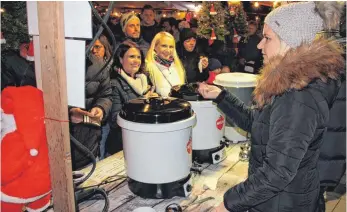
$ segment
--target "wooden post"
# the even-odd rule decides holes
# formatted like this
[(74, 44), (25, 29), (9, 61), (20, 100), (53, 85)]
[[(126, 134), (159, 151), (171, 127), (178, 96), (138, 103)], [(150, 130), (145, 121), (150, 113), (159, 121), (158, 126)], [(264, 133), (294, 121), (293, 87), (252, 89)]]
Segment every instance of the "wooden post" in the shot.
[(43, 91), (46, 121), (46, 132), (48, 141), (50, 168), (54, 209), (55, 212), (75, 212), (75, 207), (74, 192), (72, 180), (72, 172), (70, 148), (69, 126), (68, 119), (67, 94), (65, 59), (65, 45), (64, 22), (64, 2), (43, 2), (37, 1), (38, 12), (40, 49), (41, 62), (42, 88)]

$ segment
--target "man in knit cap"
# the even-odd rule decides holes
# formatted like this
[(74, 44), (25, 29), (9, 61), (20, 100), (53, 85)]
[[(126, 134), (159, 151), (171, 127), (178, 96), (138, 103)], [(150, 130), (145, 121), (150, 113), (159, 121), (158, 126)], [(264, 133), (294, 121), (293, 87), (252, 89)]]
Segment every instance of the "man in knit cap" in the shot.
[[(126, 37), (121, 41), (124, 43), (130, 43), (139, 47), (143, 53), (145, 57), (149, 48), (149, 44), (142, 38), (140, 33), (141, 31), (140, 23), (140, 19), (137, 17), (135, 13), (130, 12), (123, 15), (122, 16), (120, 22), (121, 27)], [(118, 43), (119, 47), (120, 43)]]
[(339, 2), (325, 2), (309, 2), (293, 3), (277, 8), (267, 15), (263, 31), (264, 38), (258, 45), (264, 56), (264, 65), (253, 93), (254, 107), (248, 107), (233, 94), (217, 87), (201, 83), (198, 90), (204, 98), (212, 99), (227, 118), (231, 119), (241, 128), (251, 133), (251, 149), (247, 179), (227, 190), (224, 196), (224, 201), (213, 211), (254, 212), (313, 212), (324, 211), (324, 207), (318, 203), (322, 195), (320, 188), (320, 174), (317, 164), (320, 151), (335, 101), (342, 84), (342, 80), (345, 70), (345, 61), (342, 55), (343, 51), (338, 42), (322, 38), (315, 38), (321, 30), (334, 29), (338, 26), (341, 12)]

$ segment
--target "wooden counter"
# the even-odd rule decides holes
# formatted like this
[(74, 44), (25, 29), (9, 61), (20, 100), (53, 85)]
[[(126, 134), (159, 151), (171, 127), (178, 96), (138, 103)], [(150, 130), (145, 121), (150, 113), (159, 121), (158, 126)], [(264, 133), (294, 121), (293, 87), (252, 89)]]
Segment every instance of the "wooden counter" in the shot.
[[(216, 205), (222, 202), (224, 193), (231, 187), (245, 180), (247, 176), (248, 162), (239, 161), (240, 144), (235, 144), (227, 148), (227, 156), (225, 160), (219, 164), (213, 165), (203, 164), (204, 169), (200, 175), (193, 175), (193, 188), (192, 193), (188, 198), (179, 197), (175, 197), (171, 199), (144, 199), (134, 194), (129, 190), (126, 179), (121, 177), (125, 175), (123, 156), (123, 152), (118, 153), (98, 162), (96, 170), (89, 180), (88, 180), (81, 186), (90, 186), (98, 184), (104, 180), (111, 176), (118, 175), (108, 179), (120, 179), (102, 186), (107, 191), (110, 202), (109, 211), (130, 212), (139, 207), (149, 206), (154, 208), (157, 212), (161, 212), (165, 211), (166, 206), (172, 203), (177, 203), (183, 206), (195, 201), (208, 197), (213, 197), (214, 199), (198, 204), (192, 205), (184, 211), (209, 211)], [(98, 197), (94, 197), (94, 199), (82, 202), (79, 206), (81, 212), (97, 212), (102, 211), (105, 201)], [(88, 172), (89, 168), (82, 171)]]

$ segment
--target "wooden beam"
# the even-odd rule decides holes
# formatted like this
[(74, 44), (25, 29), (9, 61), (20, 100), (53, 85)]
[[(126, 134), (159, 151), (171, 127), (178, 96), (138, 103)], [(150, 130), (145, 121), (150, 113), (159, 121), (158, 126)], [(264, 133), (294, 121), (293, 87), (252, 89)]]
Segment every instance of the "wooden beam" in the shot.
[(43, 2), (38, 1), (39, 39), (40, 47), (42, 88), (44, 97), (46, 124), (46, 131), (48, 143), (51, 180), (52, 184), (52, 192), (54, 208), (54, 212), (75, 212), (74, 188), (73, 188), (69, 130), (68, 116), (67, 97), (66, 72), (65, 63), (65, 45), (64, 22), (64, 2)]

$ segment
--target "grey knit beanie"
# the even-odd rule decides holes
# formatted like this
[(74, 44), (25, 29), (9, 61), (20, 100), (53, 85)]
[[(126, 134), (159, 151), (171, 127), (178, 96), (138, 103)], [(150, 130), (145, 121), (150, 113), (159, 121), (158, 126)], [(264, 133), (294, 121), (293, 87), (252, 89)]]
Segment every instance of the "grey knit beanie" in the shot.
[(304, 2), (302, 3), (291, 3), (277, 8), (267, 15), (265, 19), (265, 23), (287, 44), (291, 47), (295, 48), (301, 45), (301, 43), (311, 43), (314, 39), (316, 34), (323, 29), (323, 20), (320, 16), (315, 10), (315, 2)]

